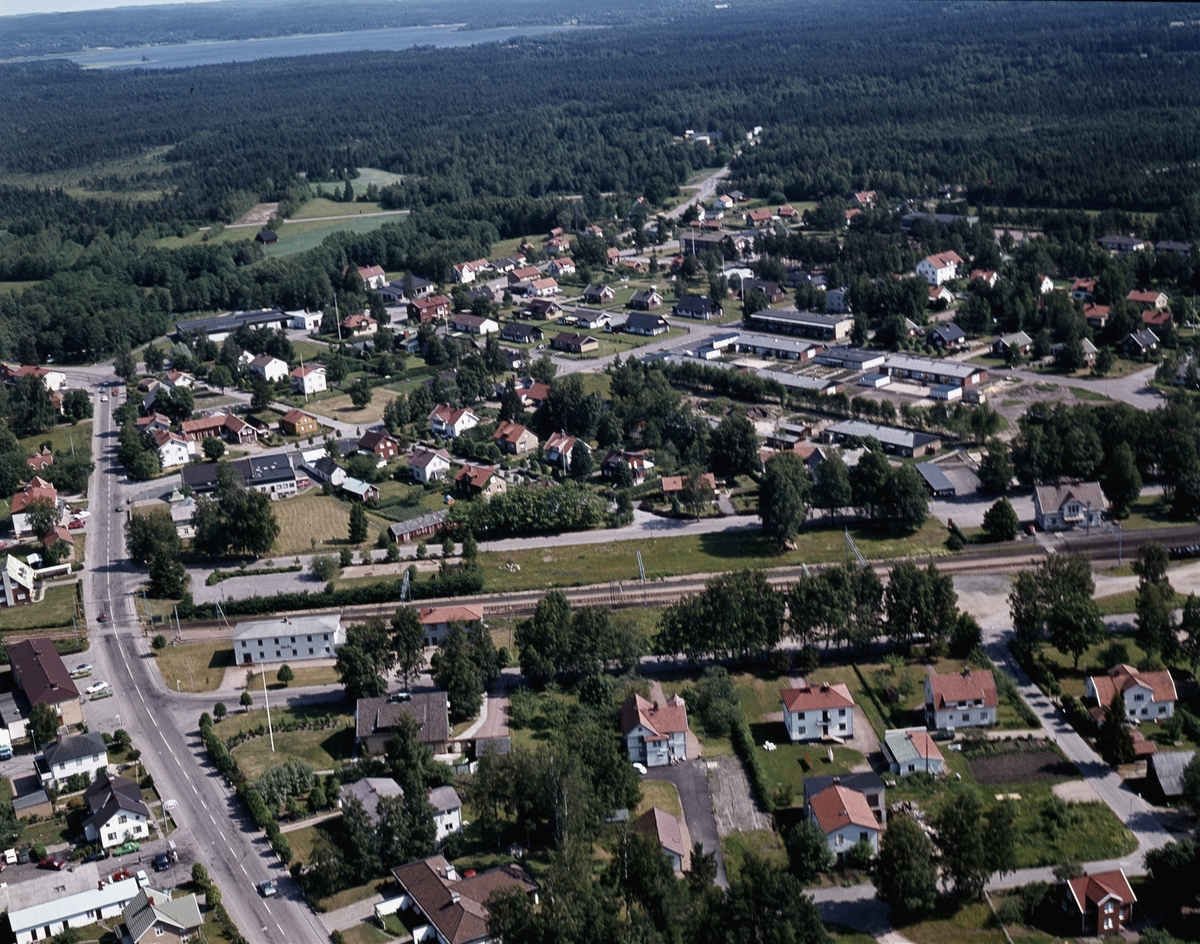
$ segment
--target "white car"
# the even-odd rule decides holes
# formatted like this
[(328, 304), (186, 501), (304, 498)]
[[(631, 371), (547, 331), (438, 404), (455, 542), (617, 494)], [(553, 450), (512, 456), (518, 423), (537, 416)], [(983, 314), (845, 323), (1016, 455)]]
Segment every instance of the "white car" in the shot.
[(639, 762), (634, 762), (632, 765), (639, 774), (644, 776), (647, 775), (648, 771), (645, 765), (644, 765)]
[(100, 398), (101, 402), (108, 402), (110, 398), (106, 395), (102, 394)]
[(91, 674), (94, 668), (92, 664), (85, 663), (77, 666), (71, 671), (72, 678), (84, 677)]
[(85, 694), (92, 695), (104, 690), (110, 688), (109, 683), (105, 681), (99, 681), (85, 689)]

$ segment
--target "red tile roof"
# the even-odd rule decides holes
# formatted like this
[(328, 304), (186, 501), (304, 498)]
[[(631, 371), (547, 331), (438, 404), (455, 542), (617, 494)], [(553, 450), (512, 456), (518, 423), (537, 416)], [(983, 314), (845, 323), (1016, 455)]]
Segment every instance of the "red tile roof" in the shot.
[(626, 735), (640, 724), (659, 736), (687, 731), (688, 727), (685, 707), (681, 700), (675, 700), (676, 703), (658, 707), (635, 693), (623, 704), (620, 713), (621, 732)]
[(1070, 879), (1067, 884), (1080, 913), (1084, 913), (1089, 905), (1095, 906), (1114, 896), (1122, 903), (1137, 902), (1136, 898), (1123, 871), (1119, 869), (1092, 875), (1086, 875)]
[(494, 435), (494, 439), (498, 441), (501, 440), (517, 445), (520, 440), (528, 431), (525, 426), (509, 421), (503, 421), (496, 428)]
[(437, 418), (446, 425), (454, 426), (465, 415), (469, 413), (473, 415), (473, 411), (465, 408), (453, 408), (447, 404), (443, 404), (434, 408), (430, 415), (430, 419)]
[(809, 803), (816, 821), (823, 831), (828, 835), (847, 825), (853, 825), (878, 831), (878, 824), (863, 794), (836, 784), (810, 798)]
[(420, 622), (424, 625), (446, 623), (454, 621), (473, 622), (481, 621), (484, 616), (483, 604), (462, 604), (439, 607), (428, 607), (420, 609)]
[(838, 683), (833, 685), (825, 684), (815, 687), (808, 685), (800, 687), (781, 690), (782, 701), (787, 711), (794, 712), (851, 707), (855, 704), (846, 684)]
[(22, 491), (15, 494), (12, 499), (10, 509), (10, 514), (17, 514), (23, 511), (33, 501), (39, 498), (47, 499), (53, 503), (57, 503), (57, 491), (55, 487), (40, 477), (35, 475)]
[(952, 250), (941, 253), (933, 254), (925, 258), (929, 262), (936, 268), (942, 268), (953, 265), (955, 266), (963, 264), (963, 260), (955, 251)]
[(1170, 673), (1166, 671), (1142, 672), (1126, 663), (1112, 668), (1105, 676), (1093, 676), (1089, 680), (1097, 695), (1097, 701), (1102, 707), (1110, 704), (1114, 695), (1119, 690), (1122, 694), (1139, 685), (1152, 691), (1152, 699), (1155, 703), (1172, 702), (1177, 699), (1176, 687)]
[[(685, 476), (664, 476), (661, 480), (662, 490), (664, 495), (671, 494), (682, 491), (684, 487)], [(717, 489), (714, 473), (703, 473), (703, 478), (710, 488)]]
[(485, 488), (496, 471), (496, 467), (465, 464), (455, 476), (455, 482), (460, 483), (466, 482), (472, 487), (479, 489)]
[(991, 670), (967, 670), (960, 674), (936, 674), (926, 677), (932, 691), (935, 710), (955, 709), (960, 702), (974, 703), (981, 700), (984, 707), (998, 707), (998, 700), (994, 679)]

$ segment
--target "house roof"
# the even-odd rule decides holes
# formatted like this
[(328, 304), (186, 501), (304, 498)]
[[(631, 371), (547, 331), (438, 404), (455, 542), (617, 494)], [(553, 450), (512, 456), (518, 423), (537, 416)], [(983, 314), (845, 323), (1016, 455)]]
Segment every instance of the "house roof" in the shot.
[(598, 343), (595, 338), (588, 336), (583, 336), (570, 332), (561, 332), (553, 338), (552, 343), (567, 346), (581, 346), (587, 342)]
[(707, 297), (687, 294), (680, 297), (675, 306), (676, 312), (691, 312), (705, 314), (710, 313), (719, 306)]
[(389, 442), (396, 444), (396, 440), (388, 433), (386, 429), (378, 429), (376, 430), (370, 430), (360, 438), (358, 444), (361, 449), (373, 450), (374, 448), (382, 443)]
[(958, 674), (934, 674), (927, 677), (927, 683), (931, 689), (935, 711), (955, 708), (960, 701), (972, 703), (981, 700), (984, 707), (998, 707), (998, 698), (993, 675), (990, 670), (968, 670)]
[(548, 398), (550, 389), (548, 385), (539, 381), (522, 381), (516, 385), (516, 392), (523, 397), (536, 402), (543, 402)]
[(87, 758), (97, 754), (106, 755), (107, 749), (99, 733), (90, 732), (86, 734), (67, 735), (57, 742), (46, 746), (43, 751), (47, 764), (52, 767), (59, 764), (65, 764), (77, 759)]
[(772, 214), (770, 209), (765, 207), (748, 211), (747, 215), (748, 219), (757, 222), (767, 221), (771, 219)]
[(809, 798), (809, 805), (820, 828), (828, 835), (848, 825), (852, 825), (878, 831), (878, 824), (863, 794), (839, 784), (835, 784)]
[(1135, 290), (1130, 291), (1127, 295), (1127, 300), (1134, 303), (1157, 305), (1159, 301), (1165, 297), (1164, 293), (1153, 290)]
[(957, 266), (963, 263), (963, 260), (954, 250), (944, 252), (935, 254), (928, 255), (925, 260), (936, 268), (942, 268), (950, 266)]
[(122, 918), (132, 940), (136, 944), (155, 926), (161, 924), (175, 927), (184, 931), (199, 928), (203, 923), (195, 894), (191, 894), (175, 899), (170, 898), (169, 893), (156, 891), (150, 888), (142, 888), (134, 899), (127, 904), (122, 913)]
[(231, 635), (231, 639), (235, 641), (246, 639), (260, 639), (285, 635), (314, 634), (335, 634), (340, 631), (341, 617), (337, 612), (324, 614), (302, 615), (259, 620), (238, 621)]
[(1110, 898), (1114, 898), (1123, 903), (1137, 902), (1136, 898), (1123, 871), (1118, 869), (1106, 872), (1072, 878), (1067, 883), (1070, 895), (1081, 914), (1085, 913), (1089, 905), (1095, 906)]
[(412, 534), (418, 531), (435, 528), (441, 525), (446, 517), (446, 510), (443, 509), (393, 524), (388, 529), (395, 539), (399, 539), (408, 534)]
[(583, 293), (585, 296), (590, 295), (599, 295), (607, 293), (611, 294), (613, 291), (609, 286), (599, 283), (588, 284)]
[(20, 679), (20, 684), (31, 704), (56, 703), (79, 698), (79, 692), (66, 667), (49, 638), (39, 637), (10, 643), (8, 647), (9, 658), (15, 673)]
[(418, 449), (409, 457), (408, 462), (409, 468), (427, 468), (434, 460), (439, 458), (448, 463), (452, 460), (450, 456), (444, 449), (431, 450), (427, 449)]
[(884, 742), (888, 751), (896, 762), (901, 765), (929, 760), (944, 761), (943, 756), (926, 730), (921, 727), (911, 729), (893, 729), (885, 732)]
[(799, 687), (780, 690), (784, 706), (790, 712), (852, 707), (854, 702), (847, 686), (840, 683), (831, 685), (826, 683), (815, 687), (807, 684)]
[(1073, 499), (1085, 506), (1090, 505), (1094, 508), (1103, 509), (1108, 506), (1107, 499), (1098, 482), (1070, 482), (1056, 485), (1041, 485), (1035, 487), (1035, 497), (1038, 505), (1045, 511), (1058, 511), (1069, 501)]
[(10, 514), (17, 514), (25, 510), (29, 503), (40, 498), (46, 499), (53, 503), (57, 503), (57, 489), (39, 476), (35, 475), (22, 490), (13, 496), (10, 508)]
[[(679, 492), (683, 490), (686, 476), (663, 476), (661, 480), (661, 485), (664, 495)], [(715, 490), (717, 486), (714, 474), (710, 472), (705, 472), (702, 477), (709, 487)]]
[(454, 787), (446, 785), (433, 788), (428, 793), (428, 799), (435, 812), (442, 813), (462, 808), (462, 802)]
[(416, 693), (407, 701), (392, 703), (385, 698), (369, 698), (359, 699), (357, 705), (357, 735), (361, 737), (390, 731), (401, 713), (409, 714), (417, 722), (419, 739), (425, 743), (440, 743), (449, 739), (448, 704), (446, 693), (442, 691)]
[(84, 820), (84, 826), (93, 825), (98, 831), (114, 817), (121, 813), (131, 813), (150, 820), (150, 812), (142, 800), (140, 788), (133, 782), (123, 778), (110, 778), (106, 770), (102, 770), (97, 775), (97, 779), (84, 794), (84, 799), (90, 811)]
[(558, 282), (553, 278), (543, 278), (531, 281), (531, 287), (536, 290), (558, 289)]
[(1108, 319), (1110, 312), (1110, 306), (1090, 303), (1084, 306), (1084, 314), (1085, 318), (1103, 319)]
[(304, 365), (293, 369), (290, 373), (291, 377), (302, 378), (312, 374), (319, 373), (324, 374), (326, 369), (322, 366)]
[(999, 339), (1000, 343), (1007, 347), (1014, 347), (1018, 348), (1028, 346), (1032, 344), (1032, 339), (1023, 331), (1016, 332), (1002, 335)]
[(535, 326), (511, 322), (504, 326), (502, 333), (508, 339), (523, 339), (527, 338), (532, 339), (542, 336), (543, 332)]
[(522, 867), (514, 863), (492, 869), (469, 878), (460, 878), (452, 865), (441, 855), (431, 857), (394, 868), (392, 873), (396, 880), (438, 932), (441, 939), (453, 944), (464, 944), (484, 940), (488, 937), (486, 900), (497, 890), (515, 886), (532, 893), (537, 887)]
[(578, 438), (560, 431), (551, 434), (547, 440), (545, 446), (545, 450), (547, 453), (552, 451), (556, 452), (569, 454), (573, 449)]
[(280, 363), (286, 365), (284, 362), (268, 354), (262, 354), (253, 358), (250, 363), (250, 367), (257, 367), (264, 368), (273, 363)]
[(1196, 751), (1173, 751), (1154, 755), (1148, 762), (1158, 780), (1162, 792), (1168, 798), (1180, 797), (1183, 792), (1183, 779), (1184, 771), (1195, 755)]
[(1144, 349), (1156, 346), (1160, 340), (1154, 332), (1147, 328), (1144, 328), (1138, 331), (1133, 332), (1125, 338), (1125, 342), (1132, 342), (1139, 347)]
[(436, 406), (429, 416), (430, 420), (436, 418), (446, 425), (453, 426), (457, 424), (464, 416), (468, 415), (477, 418), (473, 411), (467, 408), (454, 408), (447, 404), (443, 404)]
[(620, 722), (623, 735), (628, 735), (632, 730), (640, 725), (650, 730), (653, 735), (666, 735), (688, 731), (686, 708), (682, 703), (658, 707), (635, 693), (623, 705), (620, 711)]
[(1077, 278), (1072, 282), (1071, 291), (1077, 291), (1094, 292), (1096, 285), (1096, 278)]
[(934, 462), (918, 464), (916, 468), (928, 485), (936, 495), (948, 493), (955, 494), (956, 486)]
[(342, 795), (357, 797), (373, 822), (378, 822), (378, 805), (381, 797), (398, 797), (403, 796), (403, 790), (395, 780), (390, 778), (381, 778), (370, 777), (342, 786)]
[(1153, 671), (1143, 672), (1128, 664), (1121, 664), (1110, 669), (1106, 675), (1090, 677), (1090, 681), (1097, 694), (1097, 700), (1100, 705), (1107, 706), (1118, 691), (1123, 694), (1131, 689), (1140, 686), (1151, 690), (1153, 703), (1174, 702), (1177, 698), (1176, 687), (1169, 671)]
[(806, 804), (811, 797), (819, 794), (832, 786), (839, 785), (849, 790), (864, 794), (884, 793), (885, 787), (883, 780), (874, 771), (864, 771), (839, 775), (823, 775), (804, 778), (803, 785)]
[(492, 438), (496, 440), (502, 440), (516, 445), (529, 431), (525, 426), (509, 421), (502, 421), (497, 427)]
[[(127, 902), (133, 899), (139, 893), (139, 885), (135, 877), (105, 884), (100, 883), (98, 870), (93, 863), (76, 870), (73, 877), (66, 872), (55, 874), (54, 883), (69, 888), (83, 888), (74, 894), (59, 894), (47, 899), (46, 895), (49, 890), (41, 883), (34, 881), (19, 883), (8, 888), (9, 922), (14, 933), (61, 922), (65, 918)], [(32, 899), (34, 903), (20, 909), (11, 907), (17, 902)], [(79, 879), (90, 880), (83, 884)]]
[(661, 327), (664, 328), (669, 328), (669, 323), (661, 315), (635, 312), (628, 315), (625, 324), (626, 329), (633, 328), (652, 329)]
[(654, 806), (637, 818), (636, 827), (639, 833), (655, 837), (664, 849), (682, 858), (686, 853), (679, 821), (675, 816)]
[(936, 335), (942, 339), (945, 343), (953, 343), (961, 340), (965, 338), (965, 333), (955, 324), (950, 323), (938, 325), (930, 332)]
[(484, 609), (482, 604), (460, 604), (438, 607), (425, 607), (420, 610), (420, 621), (422, 625), (433, 625), (455, 621), (472, 622), (481, 621), (484, 617)]
[(472, 487), (484, 489), (496, 471), (496, 467), (479, 465), (464, 464), (455, 476), (454, 481), (460, 483), (465, 482)]
[(1172, 313), (1167, 309), (1162, 309), (1152, 308), (1142, 312), (1142, 319), (1144, 324), (1148, 327), (1162, 327), (1167, 325), (1172, 319)]

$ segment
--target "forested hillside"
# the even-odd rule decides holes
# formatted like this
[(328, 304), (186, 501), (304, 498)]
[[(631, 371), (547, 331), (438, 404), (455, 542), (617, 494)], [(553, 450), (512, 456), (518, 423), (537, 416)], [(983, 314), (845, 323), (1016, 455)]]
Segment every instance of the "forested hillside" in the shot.
[[(257, 304), (319, 304), (353, 248), (369, 243), (373, 261), (435, 274), (447, 261), (487, 252), (490, 242), (559, 213), (552, 195), (585, 194), (584, 211), (624, 214), (639, 195), (658, 205), (696, 170), (734, 159), (732, 184), (762, 197), (804, 199), (871, 187), (893, 201), (931, 196), (939, 184), (960, 184), (969, 203), (1015, 207), (1164, 211), (1176, 237), (1198, 236), (1200, 37), (1186, 7), (1103, 5), (798, 4), (763, 0), (726, 11), (682, 2), (650, 6), (644, 23), (471, 48), (282, 59), (182, 70), (86, 72), (62, 61), (0, 66), (0, 281), (47, 280), (0, 302), (0, 356), (13, 356), (19, 337), (43, 356), (92, 357), (154, 335), (168, 311)], [(245, 245), (151, 249), (154, 239), (212, 221), (230, 221), (258, 201), (283, 201), (283, 215), (309, 196), (309, 183), (353, 177), (357, 167), (379, 167), (408, 177), (383, 192), (385, 205), (416, 208), (413, 216), (367, 237), (336, 236), (320, 249), (279, 261)], [(88, 177), (83, 195), (30, 186), (68, 170)], [(688, 129), (721, 132), (712, 151), (678, 139)], [(748, 127), (764, 126), (762, 142), (734, 158)]]

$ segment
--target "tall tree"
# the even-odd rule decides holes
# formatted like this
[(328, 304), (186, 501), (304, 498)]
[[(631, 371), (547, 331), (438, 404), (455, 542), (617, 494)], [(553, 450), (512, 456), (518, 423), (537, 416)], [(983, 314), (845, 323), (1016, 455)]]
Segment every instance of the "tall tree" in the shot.
[(1101, 483), (1105, 495), (1113, 504), (1115, 516), (1119, 518), (1127, 517), (1130, 507), (1140, 495), (1143, 484), (1142, 478), (1138, 470), (1132, 450), (1128, 442), (1121, 442), (1112, 450), (1101, 478)]
[(365, 509), (361, 503), (354, 502), (351, 506), (349, 518), (348, 535), (351, 544), (360, 544), (367, 539), (369, 524)]
[(433, 658), (434, 681), (447, 693), (452, 721), (463, 721), (475, 717), (480, 709), (483, 691), (483, 681), (465, 629), (461, 622), (454, 622), (450, 626), (439, 650)]
[(1046, 630), (1050, 643), (1061, 652), (1072, 655), (1077, 669), (1081, 657), (1090, 647), (1104, 638), (1107, 632), (1105, 625), (1094, 602), (1089, 599), (1075, 598), (1056, 603), (1047, 610), (1045, 617)]
[(1114, 692), (1113, 698), (1104, 710), (1104, 719), (1100, 727), (1097, 745), (1102, 755), (1111, 763), (1115, 765), (1131, 763), (1135, 756), (1133, 739), (1127, 724), (1127, 714), (1122, 692)]
[(380, 856), (380, 842), (370, 815), (357, 796), (350, 795), (343, 798), (341, 827), (345, 866), (353, 873), (358, 882), (365, 882), (377, 876), (382, 870), (382, 860)]
[(693, 466), (688, 471), (683, 481), (683, 488), (680, 494), (680, 499), (683, 506), (692, 516), (698, 519), (703, 511), (708, 507), (715, 498), (715, 492), (708, 480), (702, 467)]
[(985, 836), (982, 815), (982, 802), (974, 787), (963, 786), (952, 791), (949, 797), (944, 800), (933, 817), (936, 843), (943, 874), (953, 888), (955, 895), (962, 899), (974, 899), (979, 897), (988, 877), (987, 851), (984, 845)]
[(720, 477), (729, 477), (749, 474), (758, 470), (760, 465), (758, 436), (752, 423), (741, 411), (735, 410), (724, 417), (708, 438), (713, 472)]
[(556, 675), (570, 634), (571, 608), (565, 594), (557, 589), (546, 594), (537, 604), (532, 619), (519, 621), (516, 626), (514, 641), (518, 649), (522, 674), (536, 687), (542, 687)]
[(1142, 587), (1137, 596), (1135, 621), (1138, 633), (1138, 641), (1151, 657), (1170, 657), (1177, 647), (1177, 628), (1174, 610), (1174, 592), (1169, 583), (1164, 588), (1161, 584), (1149, 583)]
[(983, 520), (983, 530), (991, 538), (996, 541), (1010, 541), (1014, 539), (1021, 526), (1015, 510), (1007, 498), (1001, 496), (985, 513)]
[(890, 818), (887, 830), (882, 839), (875, 871), (875, 881), (880, 899), (891, 906), (894, 916), (903, 922), (930, 912), (936, 904), (938, 872), (933, 860), (933, 848), (930, 839), (918, 823), (909, 816), (901, 814)]
[(807, 515), (809, 498), (811, 491), (811, 480), (802, 459), (795, 453), (777, 453), (767, 461), (760, 490), (759, 505), (759, 515), (763, 522), (763, 531), (782, 548), (794, 542)]
[(411, 606), (401, 606), (396, 610), (391, 622), (392, 634), (392, 649), (396, 652), (397, 665), (404, 687), (408, 688), (416, 677), (424, 663), (424, 650), (425, 634), (417, 610)]
[(814, 472), (813, 504), (817, 507), (826, 509), (834, 518), (842, 508), (850, 506), (853, 499), (849, 471), (839, 451), (830, 449), (824, 460), (817, 465)]
[(387, 693), (387, 684), (380, 675), (374, 659), (357, 644), (348, 641), (338, 648), (335, 669), (344, 687), (347, 699), (353, 702), (365, 697), (379, 697)]

